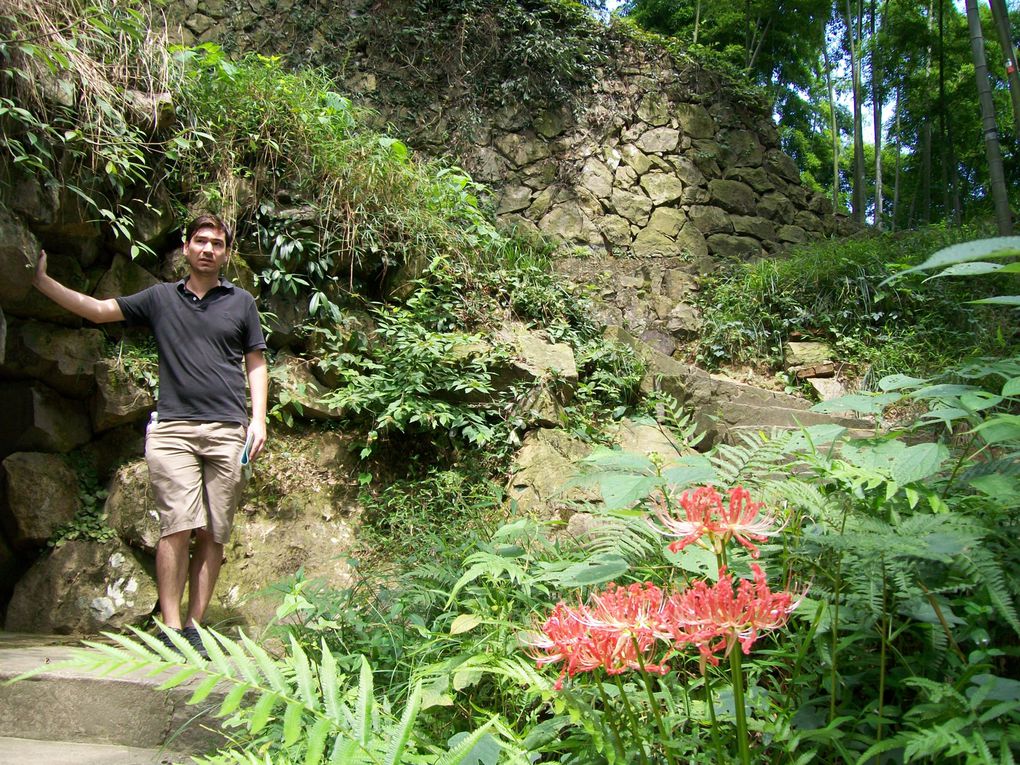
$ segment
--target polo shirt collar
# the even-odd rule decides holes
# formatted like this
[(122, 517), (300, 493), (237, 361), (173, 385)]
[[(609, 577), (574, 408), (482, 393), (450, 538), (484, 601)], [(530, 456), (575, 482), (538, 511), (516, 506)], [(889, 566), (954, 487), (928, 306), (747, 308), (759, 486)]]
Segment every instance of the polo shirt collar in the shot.
[[(233, 292), (235, 288), (233, 284), (223, 277), (219, 277), (219, 284), (212, 289), (219, 289), (221, 288), (229, 292)], [(176, 284), (177, 291), (182, 293), (186, 291), (190, 292), (187, 286), (187, 281), (188, 277), (182, 277)]]

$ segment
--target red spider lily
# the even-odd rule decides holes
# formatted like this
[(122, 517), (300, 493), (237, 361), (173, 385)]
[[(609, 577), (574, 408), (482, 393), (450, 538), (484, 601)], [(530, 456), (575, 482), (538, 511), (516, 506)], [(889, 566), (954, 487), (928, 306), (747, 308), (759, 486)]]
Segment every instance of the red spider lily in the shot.
[(668, 666), (653, 659), (658, 642), (666, 649), (675, 632), (670, 610), (670, 601), (660, 589), (650, 583), (621, 586), (611, 583), (604, 592), (591, 594), (588, 603), (570, 607), (560, 601), (539, 631), (530, 633), (523, 639), (539, 666), (564, 661), (555, 689), (561, 690), (564, 678), (601, 667), (611, 676), (644, 666), (645, 670), (662, 674), (668, 673)]
[[(664, 493), (657, 494), (652, 501), (654, 512), (663, 527), (652, 526), (663, 535), (679, 538), (668, 546), (675, 554), (694, 542), (702, 544), (718, 554), (730, 540), (734, 540), (748, 549), (753, 557), (758, 557), (759, 551), (751, 540), (762, 542), (780, 531), (782, 526), (776, 527), (776, 516), (770, 512), (762, 513), (763, 503), (752, 502), (748, 491), (741, 487), (730, 489), (728, 505), (724, 506), (721, 495), (711, 486), (698, 487), (693, 493), (685, 492), (671, 503)], [(680, 517), (674, 516), (671, 505), (677, 504), (682, 508), (684, 515)], [(707, 537), (708, 543), (701, 541)]]
[(697, 646), (703, 658), (717, 666), (719, 662), (718, 651), (723, 650), (723, 655), (728, 655), (738, 641), (744, 654), (748, 654), (761, 632), (777, 629), (787, 622), (790, 614), (799, 604), (801, 599), (788, 592), (773, 593), (769, 590), (763, 570), (756, 564), (751, 565), (755, 581), (741, 580), (735, 592), (732, 575), (721, 569), (718, 581), (711, 587), (702, 580), (671, 598), (675, 629), (674, 638), (678, 644), (689, 644)]

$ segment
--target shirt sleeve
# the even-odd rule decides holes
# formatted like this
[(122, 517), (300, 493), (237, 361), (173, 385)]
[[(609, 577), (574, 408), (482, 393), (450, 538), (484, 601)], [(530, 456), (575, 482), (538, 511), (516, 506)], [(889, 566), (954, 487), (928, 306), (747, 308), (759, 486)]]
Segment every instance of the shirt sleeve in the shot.
[(131, 326), (141, 325), (146, 326), (151, 326), (152, 309), (156, 296), (155, 292), (162, 285), (155, 285), (139, 292), (128, 296), (121, 296), (115, 298), (127, 324)]
[(245, 324), (244, 353), (256, 350), (265, 349), (267, 346), (264, 336), (258, 312), (254, 298), (249, 298)]

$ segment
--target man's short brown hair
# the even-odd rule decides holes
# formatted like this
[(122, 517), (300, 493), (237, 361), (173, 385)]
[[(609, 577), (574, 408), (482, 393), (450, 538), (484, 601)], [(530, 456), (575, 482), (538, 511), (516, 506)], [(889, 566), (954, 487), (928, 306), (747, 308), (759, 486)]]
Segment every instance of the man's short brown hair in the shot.
[(185, 238), (185, 242), (189, 242), (196, 232), (203, 228), (213, 228), (223, 232), (227, 250), (231, 247), (233, 239), (233, 233), (230, 227), (218, 216), (210, 213), (206, 213), (198, 216), (191, 221), (186, 229)]

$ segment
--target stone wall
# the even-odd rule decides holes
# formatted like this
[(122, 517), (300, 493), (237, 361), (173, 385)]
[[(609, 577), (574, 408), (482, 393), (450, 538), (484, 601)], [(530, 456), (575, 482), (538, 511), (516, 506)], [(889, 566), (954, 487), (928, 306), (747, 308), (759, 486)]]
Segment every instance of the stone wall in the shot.
[(473, 177), (493, 187), (498, 216), (526, 231), (540, 231), (573, 246), (609, 256), (678, 257), (694, 271), (715, 260), (743, 260), (772, 254), (791, 244), (844, 231), (852, 225), (845, 217), (833, 215), (830, 200), (802, 185), (798, 168), (780, 148), (777, 130), (764, 106), (742, 96), (721, 77), (690, 62), (681, 64), (661, 48), (616, 38), (612, 58), (597, 69), (591, 83), (568, 103), (533, 111), (526, 106), (487, 108), (464, 96), (464, 82), (449, 81), (422, 106), (420, 93), (406, 93), (417, 82), (391, 49), (366, 28), (383, 26), (400, 12), (401, 2), (367, 4), (358, 0), (347, 0), (321, 10), (316, 3), (297, 0), (190, 0), (170, 8), (170, 20), (185, 43), (215, 41), (235, 51), (275, 52), (302, 63), (320, 64), (333, 71), (347, 90), (369, 104), (411, 144), (430, 154), (453, 156)]

